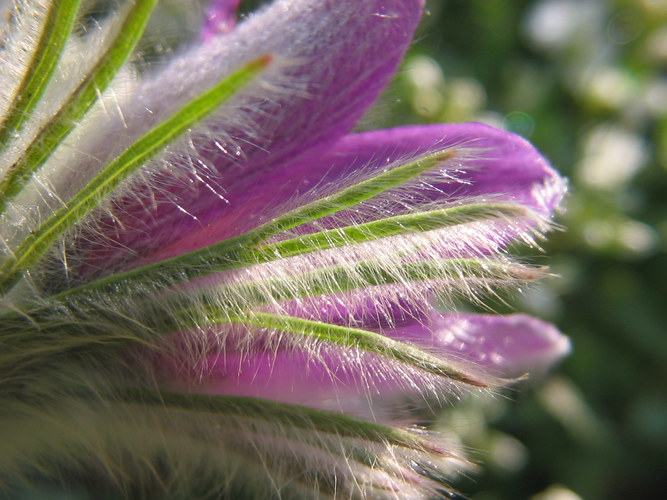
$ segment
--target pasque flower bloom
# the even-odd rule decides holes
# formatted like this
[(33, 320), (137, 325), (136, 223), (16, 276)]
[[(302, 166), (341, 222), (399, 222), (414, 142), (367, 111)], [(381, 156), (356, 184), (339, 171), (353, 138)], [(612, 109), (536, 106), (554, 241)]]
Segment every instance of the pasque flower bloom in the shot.
[(236, 1), (213, 1), (198, 33), (163, 57), (157, 49), (134, 51), (157, 0), (133, 0), (90, 13), (76, 1), (16, 0), (3, 18), (1, 56), (0, 271), (0, 400), (0, 487), (10, 495), (31, 482), (50, 482), (81, 489), (110, 488), (124, 496), (189, 498), (288, 497), (418, 498), (452, 494), (445, 480), (466, 464), (456, 447), (441, 436), (410, 426), (410, 405), (443, 402), (464, 392), (492, 390), (548, 365), (568, 351), (568, 341), (552, 326), (522, 315), (501, 316), (449, 312), (460, 297), (480, 303), (486, 294), (540, 278), (546, 271), (514, 261), (506, 250), (515, 241), (533, 245), (547, 229), (564, 193), (564, 183), (534, 148), (520, 137), (479, 124), (435, 125), (356, 133), (349, 132), (394, 74), (421, 16), (422, 0), (277, 0), (235, 27)]

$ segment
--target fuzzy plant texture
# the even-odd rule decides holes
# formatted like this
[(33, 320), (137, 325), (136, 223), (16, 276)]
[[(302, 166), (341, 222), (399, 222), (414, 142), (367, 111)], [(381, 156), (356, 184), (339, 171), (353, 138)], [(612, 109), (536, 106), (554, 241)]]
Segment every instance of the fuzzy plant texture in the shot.
[(494, 392), (548, 366), (569, 350), (568, 340), (549, 324), (520, 314), (503, 316), (456, 309), (463, 302), (478, 306), (502, 289), (518, 288), (549, 273), (509, 255), (515, 244), (537, 246), (564, 196), (564, 182), (533, 147), (517, 135), (476, 123), (406, 127), (358, 133), (350, 132), (395, 73), (422, 14), (423, 0), (276, 0), (236, 24), (237, 0), (215, 0), (169, 44), (160, 44), (156, 18), (170, 16), (156, 0), (15, 0), (0, 2), (0, 498), (36, 498), (28, 493), (58, 489), (88, 498), (455, 498), (449, 481), (470, 466), (453, 436), (427, 430), (416, 409), (444, 407), (471, 393)]

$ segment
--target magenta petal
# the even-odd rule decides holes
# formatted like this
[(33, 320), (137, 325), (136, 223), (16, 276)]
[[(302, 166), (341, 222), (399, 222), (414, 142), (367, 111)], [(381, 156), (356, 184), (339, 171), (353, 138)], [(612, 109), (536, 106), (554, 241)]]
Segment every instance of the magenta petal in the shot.
[[(311, 347), (297, 348), (241, 353), (231, 350), (209, 358), (204, 377), (194, 382), (167, 374), (167, 383), (177, 389), (215, 394), (252, 396), (317, 407), (363, 412), (376, 394), (387, 402), (401, 394), (425, 393), (435, 396), (454, 389), (450, 382), (369, 353), (351, 349)], [(390, 338), (415, 345), (432, 354), (479, 377), (496, 377), (511, 378), (543, 372), (570, 351), (570, 341), (552, 325), (524, 315), (497, 316), (474, 314), (444, 314), (432, 313), (431, 317), (382, 332)]]
[[(175, 184), (171, 176), (152, 182), (160, 188), (145, 192), (143, 197), (117, 200), (116, 220), (106, 233), (118, 235), (116, 248), (112, 250), (96, 249), (107, 270), (117, 267), (132, 267), (145, 262), (142, 258), (189, 233), (215, 223), (226, 206), (244, 219), (256, 221), (264, 210), (242, 205), (236, 200), (246, 191), (257, 194), (273, 181), (273, 173), (314, 150), (318, 151), (350, 130), (392, 77), (409, 43), (421, 15), (423, 0), (347, 0), (316, 2), (305, 0), (282, 0), (273, 3), (237, 26), (234, 31), (186, 52), (141, 89), (141, 101), (129, 105), (122, 118), (141, 123), (141, 110), (161, 110), (195, 96), (194, 91), (212, 84), (222, 76), (250, 61), (267, 54), (274, 56), (275, 68), (267, 72), (262, 85), (255, 85), (243, 92), (225, 109), (206, 138), (200, 137), (196, 146), (199, 152), (192, 161), (193, 172), (180, 171), (179, 175), (188, 177)], [(202, 67), (219, 69), (202, 72)]]
[(203, 382), (191, 389), (214, 394), (260, 397), (298, 404), (308, 404), (312, 406), (327, 406), (327, 401), (336, 399), (343, 394), (362, 393), (367, 387), (368, 382), (364, 382), (362, 378), (370, 376), (345, 367), (341, 360), (331, 356), (317, 357), (303, 350), (281, 350), (275, 353), (254, 353), (245, 355), (227, 352), (221, 356), (214, 356), (209, 359), (210, 366)]
[(570, 341), (552, 325), (535, 318), (519, 314), (504, 316), (472, 314), (434, 314), (423, 323), (414, 323), (384, 333), (397, 340), (412, 342), (418, 345), (440, 350), (450, 357), (471, 362), (485, 369), (489, 374), (502, 377), (517, 377), (527, 373), (539, 373), (545, 371), (558, 360), (570, 352)]
[[(455, 176), (463, 182), (438, 186), (442, 197), (451, 200), (492, 196), (507, 201), (512, 201), (534, 209), (544, 216), (549, 215), (561, 200), (564, 193), (564, 182), (543, 157), (531, 144), (518, 135), (478, 123), (462, 123), (404, 127), (346, 136), (340, 139), (323, 158), (308, 158), (308, 170), (327, 172), (324, 182), (333, 182), (359, 169), (368, 169), (369, 164), (376, 168), (381, 168), (400, 159), (413, 158), (426, 153), (453, 148), (463, 151), (463, 171)], [(307, 169), (301, 164), (299, 173)]]
[(318, 148), (296, 162), (276, 165), (272, 171), (263, 173), (260, 177), (252, 175), (234, 182), (227, 194), (229, 206), (218, 205), (211, 213), (207, 227), (188, 235), (173, 246), (166, 248), (156, 256), (157, 260), (209, 245), (244, 232), (278, 214), (284, 205), (284, 200), (290, 200), (290, 207), (315, 200), (329, 186), (343, 186), (355, 172), (370, 173), (397, 161), (410, 159), (426, 153), (452, 148), (463, 149), (463, 169), (455, 175), (461, 182), (438, 185), (427, 196), (449, 202), (471, 199), (483, 199), (514, 202), (530, 208), (541, 216), (548, 217), (561, 201), (565, 191), (565, 183), (533, 146), (518, 135), (477, 123), (405, 127), (344, 136), (329, 148)]
[(371, 353), (359, 351), (351, 348), (341, 349), (334, 347), (321, 349), (311, 346), (315, 350), (301, 349), (287, 349), (274, 352), (256, 352), (243, 354), (227, 351), (220, 355), (210, 357), (203, 377), (185, 379), (182, 374), (176, 375), (165, 373), (164, 379), (167, 386), (176, 390), (211, 394), (256, 397), (307, 406), (366, 415), (369, 411), (377, 418), (380, 406), (374, 406), (374, 401), (389, 403), (402, 396), (427, 393), (437, 398), (456, 390), (449, 380), (422, 373), (397, 362), (389, 361)]
[(204, 25), (202, 31), (202, 37), (205, 42), (209, 41), (219, 34), (227, 33), (233, 30), (236, 24), (236, 13), (241, 0), (211, 0), (206, 10), (206, 16)]

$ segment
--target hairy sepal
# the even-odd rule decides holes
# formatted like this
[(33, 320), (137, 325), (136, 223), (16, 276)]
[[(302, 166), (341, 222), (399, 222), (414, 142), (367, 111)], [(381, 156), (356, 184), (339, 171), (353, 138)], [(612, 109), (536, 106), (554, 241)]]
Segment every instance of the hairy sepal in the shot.
[[(237, 195), (247, 189), (238, 184), (262, 182), (262, 171), (271, 171), (316, 147), (324, 146), (350, 129), (391, 76), (409, 42), (410, 35), (419, 18), (423, 2), (419, 0), (383, 2), (376, 0), (352, 6), (342, 2), (314, 4), (308, 0), (275, 1), (263, 12), (250, 17), (225, 38), (193, 47), (179, 55), (164, 69), (148, 75), (127, 100), (120, 100), (99, 123), (100, 128), (70, 148), (75, 157), (65, 160), (74, 168), (79, 165), (89, 167), (91, 157), (107, 157), (113, 149), (129, 141), (152, 123), (158, 122), (172, 110), (235, 69), (266, 53), (273, 54), (279, 63), (262, 80), (262, 84), (244, 93), (204, 127), (193, 130), (192, 141), (147, 169), (148, 173), (141, 181), (142, 189), (116, 199), (98, 226), (83, 234), (78, 250), (83, 254), (83, 270), (79, 268), (78, 253), (67, 260), (75, 273), (91, 279), (106, 273), (94, 273), (100, 265), (110, 274), (154, 260), (152, 256), (162, 251), (168, 242), (180, 241), (182, 235), (210, 224), (218, 207), (228, 205), (236, 209)], [(340, 88), (350, 89), (341, 95)]]
[(151, 130), (110, 163), (63, 207), (55, 212), (23, 241), (12, 255), (5, 258), (0, 269), (0, 292), (9, 290), (18, 280), (22, 272), (38, 262), (54, 241), (82, 218), (88, 214), (106, 197), (130, 175), (143, 166), (145, 162), (160, 152), (173, 141), (181, 136), (192, 125), (205, 117), (253, 78), (270, 62), (270, 57), (266, 56), (234, 73), (205, 93), (189, 103), (168, 119)]
[(7, 146), (10, 137), (15, 136), (22, 128), (25, 120), (29, 118), (49, 83), (73, 26), (79, 6), (80, 0), (65, 1), (56, 0), (51, 2), (37, 47), (17, 90), (13, 102), (8, 106), (9, 114), (0, 120), (0, 153)]
[[(44, 341), (44, 352), (54, 354), (101, 342), (138, 343), (164, 347), (164, 336), (175, 331), (191, 330), (197, 332), (223, 323), (241, 323), (276, 330), (276, 324), (257, 323), (257, 318), (284, 317), (289, 324), (325, 321), (321, 328), (346, 329), (332, 344), (371, 352), (383, 356), (392, 350), (377, 342), (374, 349), (360, 344), (354, 330), (369, 323), (393, 324), (396, 308), (422, 315), (432, 307), (434, 293), (443, 301), (452, 301), (460, 294), (476, 302), (498, 287), (512, 287), (544, 276), (544, 270), (519, 265), (504, 257), (491, 255), (502, 250), (506, 237), (529, 239), (543, 221), (528, 208), (505, 202), (485, 202), (473, 199), (468, 204), (414, 206), (412, 211), (382, 219), (381, 214), (369, 209), (378, 199), (398, 201), (405, 184), (426, 183), (428, 178), (457, 182), (453, 173), (460, 164), (459, 151), (445, 150), (393, 167), (291, 211), (241, 237), (181, 257), (111, 277), (53, 296), (45, 304), (23, 310), (24, 316), (45, 329), (40, 335), (51, 335), (52, 341)], [(454, 360), (433, 358), (430, 369), (423, 363), (430, 355), (424, 352), (421, 361), (409, 354), (411, 346), (397, 344), (399, 350), (387, 358), (410, 366), (401, 378), (409, 385), (436, 388), (442, 383), (414, 383), (419, 374), (485, 387), (501, 384), (473, 369), (445, 370)], [(133, 319), (122, 328), (127, 334), (110, 340), (103, 325), (80, 337), (79, 330), (66, 328), (69, 321), (82, 323), (95, 316), (109, 319), (109, 332), (115, 331), (114, 316)], [(368, 222), (331, 228), (335, 215), (359, 208)], [(320, 220), (328, 221), (324, 230), (300, 229)], [(189, 360), (195, 352), (206, 352), (206, 347), (196, 348), (197, 340), (191, 338)], [(118, 286), (124, 289), (123, 299), (111, 299)], [(43, 312), (61, 310), (66, 312), (48, 319)], [(299, 330), (315, 338), (313, 325)], [(225, 335), (218, 335), (216, 342), (225, 343)], [(333, 340), (318, 336), (324, 344)], [(67, 332), (61, 339), (57, 332)]]
[(68, 97), (60, 108), (50, 117), (24, 151), (7, 169), (2, 172), (3, 177), (0, 182), (0, 213), (4, 212), (9, 200), (22, 191), (35, 172), (39, 170), (79, 121), (95, 103), (114, 78), (132, 52), (144, 29), (157, 0), (137, 0), (130, 3), (123, 21), (117, 25), (115, 37), (103, 53), (94, 55), (99, 57), (90, 71)]
[(14, 100), (21, 85), (30, 69), (31, 61), (38, 49), (42, 32), (48, 20), (49, 8), (53, 2), (49, 0), (32, 1), (22, 0), (23, 1), (4, 2), (0, 10), (2, 22), (0, 26), (0, 36), (2, 40), (2, 49), (0, 53), (0, 60), (3, 70), (0, 76), (0, 84), (4, 90), (0, 95), (0, 121), (4, 122), (8, 117), (11, 111), (11, 105)]
[(387, 243), (406, 254), (417, 251), (421, 259), (456, 257), (484, 257), (502, 251), (509, 241), (518, 240), (534, 245), (541, 232), (549, 227), (548, 221), (531, 209), (502, 199), (472, 199), (449, 204), (446, 199), (436, 202), (429, 199), (441, 193), (431, 185), (444, 182), (457, 184), (456, 172), (465, 164), (466, 150), (446, 149), (415, 158), (400, 161), (381, 170), (359, 175), (354, 179), (304, 205), (288, 210), (271, 221), (242, 235), (193, 252), (104, 278), (65, 293), (87, 293), (92, 290), (102, 291), (122, 284), (128, 293), (144, 293), (147, 286), (155, 286), (157, 290), (219, 271), (278, 261), (294, 255), (307, 254), (305, 259), (289, 261), (298, 264), (317, 260), (330, 266), (336, 264), (336, 260), (357, 261), (386, 252), (380, 248)]
[[(430, 433), (386, 427), (339, 414), (249, 398), (216, 397), (130, 390), (112, 395), (98, 394), (64, 395), (49, 402), (50, 413), (28, 401), (15, 401), (11, 407), (3, 408), (2, 424), (9, 431), (0, 453), (0, 483), (6, 491), (17, 490), (35, 480), (58, 482), (74, 489), (86, 489), (85, 476), (103, 478), (105, 489), (125, 495), (163, 494), (168, 497), (206, 497), (201, 490), (216, 494), (243, 494), (250, 498), (277, 498), (283, 495), (295, 495), (301, 498), (338, 498), (342, 495), (353, 498), (422, 498), (444, 484), (448, 478), (466, 465), (452, 444), (439, 444)], [(163, 468), (153, 467), (156, 462), (163, 463)]]

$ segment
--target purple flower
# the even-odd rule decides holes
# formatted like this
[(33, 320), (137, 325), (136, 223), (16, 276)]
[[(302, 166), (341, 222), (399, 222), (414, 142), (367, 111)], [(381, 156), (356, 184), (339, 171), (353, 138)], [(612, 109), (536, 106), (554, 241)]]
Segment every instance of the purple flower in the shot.
[(494, 390), (533, 372), (543, 371), (569, 350), (569, 342), (552, 326), (531, 317), (452, 312), (461, 299), (481, 305), (487, 295), (544, 277), (546, 270), (517, 262), (507, 251), (515, 243), (534, 245), (548, 229), (565, 190), (563, 181), (531, 145), (518, 136), (480, 124), (433, 125), (358, 133), (350, 131), (393, 76), (422, 14), (423, 0), (277, 0), (235, 27), (236, 0), (212, 1), (199, 32), (159, 56), (160, 50), (133, 53), (156, 1), (138, 0), (93, 15), (72, 2), (17, 2), (3, 32), (0, 114), (0, 340), (6, 353), (0, 354), (3, 449), (0, 453), (0, 487), (10, 495), (36, 480), (80, 489), (111, 488), (123, 495), (213, 498), (242, 497), (422, 498), (451, 492), (445, 481), (467, 466), (459, 449), (444, 437), (411, 426), (409, 405), (438, 404), (463, 393)]

